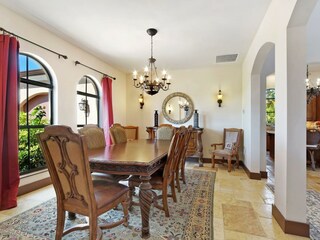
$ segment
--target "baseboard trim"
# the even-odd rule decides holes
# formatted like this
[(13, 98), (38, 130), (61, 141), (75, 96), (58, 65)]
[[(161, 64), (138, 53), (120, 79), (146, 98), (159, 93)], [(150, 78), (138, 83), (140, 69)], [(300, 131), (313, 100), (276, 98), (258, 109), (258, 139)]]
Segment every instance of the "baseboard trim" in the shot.
[(261, 178), (266, 179), (268, 178), (268, 172), (266, 171), (260, 171), (261, 177)]
[(287, 221), (275, 205), (273, 203), (272, 208), (272, 214), (273, 216), (280, 226), (284, 233), (291, 234), (304, 237), (309, 237), (309, 224), (305, 223), (296, 222), (288, 220)]
[(19, 187), (18, 190), (18, 196), (28, 193), (41, 188), (50, 185), (52, 183), (50, 177), (48, 177), (43, 179), (24, 185)]
[(250, 172), (250, 171), (243, 162), (243, 167), (246, 173), (250, 179), (257, 180), (261, 180), (262, 176), (261, 177), (261, 172), (257, 173), (253, 172)]

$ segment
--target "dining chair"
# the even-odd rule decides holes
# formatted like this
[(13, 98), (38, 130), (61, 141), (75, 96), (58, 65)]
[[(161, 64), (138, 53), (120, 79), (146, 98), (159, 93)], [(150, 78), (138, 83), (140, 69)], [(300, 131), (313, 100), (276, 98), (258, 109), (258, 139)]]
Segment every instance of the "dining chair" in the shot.
[(109, 129), (110, 136), (113, 144), (123, 143), (127, 142), (127, 138), (125, 130), (122, 125), (118, 123), (114, 123)]
[(175, 131), (175, 127), (174, 127), (170, 124), (160, 124), (156, 131), (156, 139), (163, 140), (171, 140), (173, 136)]
[[(55, 239), (59, 240), (65, 235), (73, 231), (80, 230), (89, 229), (89, 239), (93, 240), (102, 238), (102, 229), (112, 228), (121, 224), (128, 226), (128, 207), (129, 203), (128, 187), (114, 182), (100, 181), (93, 181), (90, 174), (90, 167), (87, 153), (88, 149), (85, 137), (78, 134), (74, 133), (70, 127), (61, 125), (46, 126), (43, 132), (37, 135), (40, 146), (47, 164), (48, 170), (56, 193), (57, 203), (57, 222)], [(98, 217), (102, 214), (116, 207), (118, 204), (122, 204), (124, 217), (114, 222), (98, 225)], [(78, 225), (65, 229), (65, 214), (67, 211), (83, 215), (88, 217), (88, 223)]]
[[(231, 161), (232, 157), (235, 157), (236, 159), (237, 168), (239, 168), (239, 149), (242, 132), (242, 129), (234, 128), (225, 128), (224, 130), (223, 139), (223, 143), (215, 143), (210, 146), (213, 147), (212, 156), (211, 161), (212, 159), (212, 168), (215, 168), (216, 156), (222, 157), (222, 161), (225, 158), (227, 158), (228, 164), (228, 172), (232, 171), (231, 170)], [(217, 145), (218, 146), (222, 147), (222, 149), (217, 149)]]
[(179, 193), (180, 191), (181, 193), (180, 180), (180, 174), (181, 176), (181, 180), (182, 180), (184, 184), (186, 184), (185, 173), (185, 167), (186, 155), (189, 144), (189, 143), (193, 129), (193, 128), (190, 124), (186, 130), (185, 128), (185, 133), (183, 141), (181, 144), (181, 150), (179, 158), (175, 167), (175, 173), (176, 185)]
[[(79, 134), (84, 135), (87, 143), (88, 149), (95, 149), (105, 147), (106, 145), (104, 130), (96, 125), (92, 124), (88, 124), (78, 130)], [(126, 175), (120, 175), (104, 173), (96, 172), (92, 172), (92, 178), (95, 180), (106, 180), (118, 182), (126, 179), (130, 176)]]
[[(174, 167), (178, 158), (180, 154), (181, 149), (181, 145), (185, 132), (186, 131), (177, 131), (171, 140), (169, 149), (168, 151), (167, 160), (163, 169), (156, 172), (151, 176), (150, 182), (152, 190), (160, 190), (162, 194), (157, 196), (155, 192), (153, 192), (154, 197), (153, 198), (154, 207), (165, 211), (165, 216), (168, 217), (170, 216), (169, 212), (168, 203), (168, 197), (172, 197), (174, 202), (178, 202), (176, 197), (174, 179), (175, 181), (175, 174)], [(141, 182), (139, 176), (131, 176), (129, 179), (130, 199), (130, 203), (133, 203), (132, 197), (135, 187), (139, 187)], [(169, 185), (171, 189), (171, 195), (168, 194), (168, 189)], [(162, 199), (162, 205), (158, 204), (158, 199)]]
[(88, 149), (94, 149), (102, 147), (105, 147), (106, 145), (104, 130), (96, 125), (92, 124), (88, 124), (78, 130), (79, 134), (84, 135), (86, 138), (87, 145)]
[(139, 127), (137, 126), (126, 126), (122, 127), (124, 128), (126, 134), (127, 140), (136, 140), (138, 139)]

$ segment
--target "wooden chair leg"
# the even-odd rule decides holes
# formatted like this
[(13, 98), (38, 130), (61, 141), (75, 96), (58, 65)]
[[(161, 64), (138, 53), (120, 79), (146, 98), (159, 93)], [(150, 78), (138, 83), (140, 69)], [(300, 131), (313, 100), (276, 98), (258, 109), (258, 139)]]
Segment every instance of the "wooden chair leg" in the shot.
[(231, 172), (231, 167), (232, 169), (231, 162), (231, 156), (229, 156), (228, 159), (228, 172)]
[(95, 240), (99, 239), (98, 237), (97, 230), (98, 226), (97, 225), (97, 216), (90, 216), (89, 219), (89, 235), (90, 240)]
[(211, 157), (212, 164), (212, 168), (215, 168), (215, 156), (216, 155), (212, 154), (212, 159)]
[(61, 239), (63, 235), (63, 233), (65, 222), (65, 212), (61, 207), (57, 207), (57, 219), (56, 234), (56, 238), (54, 239)]
[(175, 173), (175, 179), (177, 188), (179, 193), (181, 192), (180, 184), (179, 177), (179, 168), (178, 168)]
[(237, 167), (239, 170), (239, 156), (240, 155), (236, 154), (236, 161)]
[(122, 208), (123, 208), (124, 218), (125, 220), (123, 224), (126, 227), (128, 227), (129, 214), (128, 209), (131, 204), (130, 198), (129, 194), (130, 196), (130, 192), (125, 201), (121, 202)]
[(135, 188), (131, 182), (129, 180), (129, 204), (128, 208), (131, 210), (133, 203), (133, 194), (135, 190)]
[(181, 169), (181, 177), (184, 184), (186, 184), (185, 175), (185, 164), (186, 158), (184, 158), (183, 160), (182, 158)]
[(175, 189), (174, 179), (172, 179), (170, 186), (171, 186), (171, 190), (174, 203), (175, 202), (177, 202), (176, 194)]
[(167, 217), (171, 216), (169, 214), (168, 204), (167, 197), (168, 195), (167, 190), (167, 186), (165, 186), (162, 191), (162, 196), (163, 208), (165, 212), (165, 216)]

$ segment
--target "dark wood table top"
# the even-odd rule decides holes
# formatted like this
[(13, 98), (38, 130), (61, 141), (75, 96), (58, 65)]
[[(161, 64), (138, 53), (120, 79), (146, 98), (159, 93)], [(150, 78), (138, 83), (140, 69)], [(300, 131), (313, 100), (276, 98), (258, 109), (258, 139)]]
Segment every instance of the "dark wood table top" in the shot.
[(105, 172), (115, 174), (124, 174), (145, 176), (150, 175), (159, 168), (159, 165), (164, 164), (169, 149), (170, 141), (166, 140), (152, 140), (141, 139), (137, 140), (129, 141), (126, 143), (122, 143), (88, 151), (90, 167), (93, 171), (101, 172)]

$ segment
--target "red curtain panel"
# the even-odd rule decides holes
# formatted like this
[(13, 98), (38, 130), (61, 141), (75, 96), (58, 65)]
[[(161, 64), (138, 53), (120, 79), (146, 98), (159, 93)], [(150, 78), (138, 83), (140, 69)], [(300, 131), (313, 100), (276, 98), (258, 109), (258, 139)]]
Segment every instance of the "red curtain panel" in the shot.
[(103, 112), (102, 110), (103, 118), (103, 127), (105, 132), (106, 144), (108, 145), (112, 144), (112, 142), (109, 134), (109, 130), (110, 126), (114, 123), (113, 113), (112, 94), (112, 81), (114, 81), (110, 78), (105, 76), (104, 78), (103, 76), (101, 83), (102, 83), (103, 107)]
[(17, 206), (17, 197), (19, 182), (18, 145), (18, 60), (19, 44), (16, 38), (6, 35), (0, 35), (0, 210), (8, 209)]

